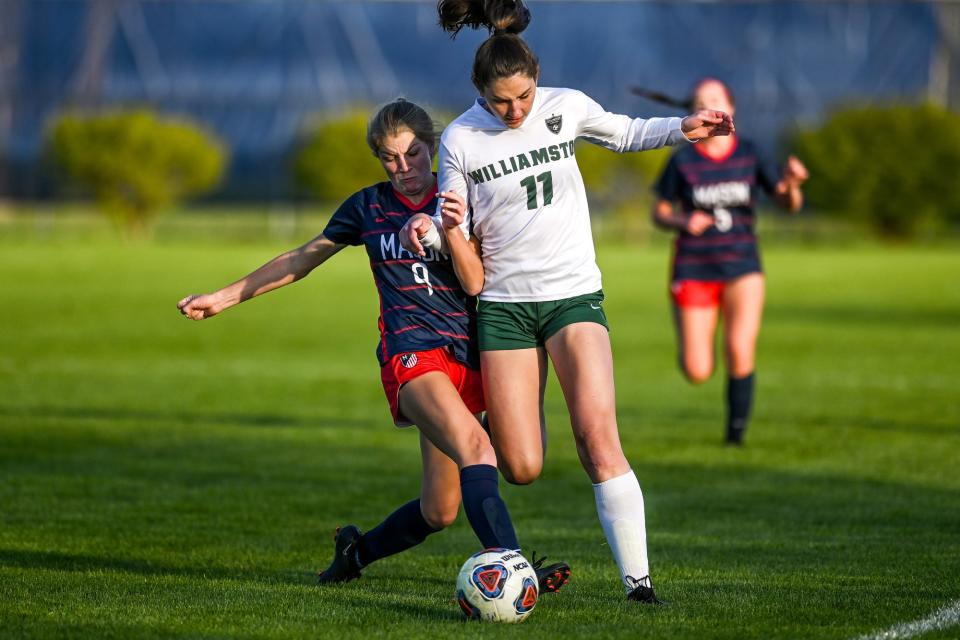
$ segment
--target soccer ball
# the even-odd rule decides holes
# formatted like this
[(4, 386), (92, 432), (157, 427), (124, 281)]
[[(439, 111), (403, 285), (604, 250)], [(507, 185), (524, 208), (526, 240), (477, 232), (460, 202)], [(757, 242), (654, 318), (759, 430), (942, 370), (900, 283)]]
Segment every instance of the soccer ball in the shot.
[(518, 552), (506, 549), (498, 548), (481, 551), (469, 557), (460, 570), (457, 581), (457, 600), (464, 614), (471, 619), (511, 623), (522, 622), (535, 607), (540, 592), (535, 571), (527, 560)]

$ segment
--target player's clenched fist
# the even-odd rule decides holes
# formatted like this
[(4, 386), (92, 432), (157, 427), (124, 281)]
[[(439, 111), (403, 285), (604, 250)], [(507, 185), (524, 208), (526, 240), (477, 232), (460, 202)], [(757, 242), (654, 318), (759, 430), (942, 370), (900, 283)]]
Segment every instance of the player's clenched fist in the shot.
[(732, 116), (722, 111), (710, 109), (702, 109), (682, 119), (681, 128), (685, 136), (692, 141), (697, 141), (709, 137), (730, 135), (735, 132), (735, 128)]
[(179, 301), (177, 306), (181, 313), (188, 318), (195, 320), (202, 320), (214, 316), (224, 309), (218, 302), (215, 296), (207, 294), (201, 295), (194, 294), (186, 297)]
[(422, 213), (417, 213), (408, 220), (401, 229), (398, 235), (402, 247), (413, 254), (421, 256), (425, 256), (425, 251), (421, 242), (432, 230), (436, 231), (431, 217)]
[(701, 210), (694, 210), (686, 219), (684, 227), (687, 232), (694, 236), (699, 236), (716, 223), (712, 216)]

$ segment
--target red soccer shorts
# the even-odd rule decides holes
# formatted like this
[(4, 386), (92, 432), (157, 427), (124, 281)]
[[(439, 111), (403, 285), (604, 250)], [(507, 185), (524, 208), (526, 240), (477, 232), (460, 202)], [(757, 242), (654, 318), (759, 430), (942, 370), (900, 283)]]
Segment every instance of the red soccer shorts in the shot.
[(471, 368), (456, 359), (448, 348), (441, 347), (431, 350), (396, 355), (381, 368), (381, 378), (395, 424), (400, 428), (413, 425), (402, 413), (399, 408), (399, 392), (403, 385), (412, 380), (429, 372), (438, 371), (446, 375), (457, 390), (468, 410), (475, 414), (485, 410), (481, 372)]
[(682, 308), (693, 307), (716, 307), (720, 306), (727, 282), (720, 281), (678, 280), (671, 284), (671, 295), (675, 305)]

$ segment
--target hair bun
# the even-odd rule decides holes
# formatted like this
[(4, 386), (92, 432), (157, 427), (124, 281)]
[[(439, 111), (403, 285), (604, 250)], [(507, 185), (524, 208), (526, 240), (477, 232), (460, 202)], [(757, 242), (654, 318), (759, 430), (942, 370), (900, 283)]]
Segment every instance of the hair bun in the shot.
[(440, 26), (454, 38), (464, 26), (474, 29), (485, 28), (494, 35), (507, 34), (519, 34), (527, 28), (531, 19), (531, 13), (522, 0), (439, 0), (437, 7)]
[(494, 35), (503, 34), (518, 34), (524, 31), (530, 23), (531, 17), (531, 13), (521, 0), (516, 0), (513, 4), (513, 11), (505, 14), (492, 28)]

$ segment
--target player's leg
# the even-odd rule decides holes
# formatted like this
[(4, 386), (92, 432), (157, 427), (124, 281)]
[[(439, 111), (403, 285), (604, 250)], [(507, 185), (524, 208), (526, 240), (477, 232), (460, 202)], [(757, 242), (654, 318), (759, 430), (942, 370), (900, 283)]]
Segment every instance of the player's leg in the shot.
[(400, 406), (404, 415), (416, 423), (427, 440), (456, 464), (459, 475), (455, 484), (459, 485), (467, 518), (481, 543), (486, 548), (499, 547), (516, 549), (520, 546), (506, 506), (499, 493), (496, 455), (488, 437), (477, 418), (466, 406), (459, 392), (445, 372), (431, 371), (407, 383), (400, 392)]
[(364, 535), (355, 525), (348, 525), (338, 529), (335, 538), (335, 557), (329, 568), (318, 575), (318, 584), (346, 582), (360, 576), (360, 570), (375, 561), (401, 552), (419, 544), (428, 536), (452, 524), (456, 518), (460, 502), (459, 473), (456, 463), (438, 449), (421, 433), (420, 442), (423, 472), (420, 498), (409, 501), (390, 514), (385, 520)]
[(546, 347), (552, 361), (567, 403), (577, 449), (582, 465), (593, 483), (598, 516), (618, 566), (629, 598), (650, 603), (658, 602), (649, 577), (643, 495), (637, 479), (623, 453), (619, 438), (616, 417), (612, 353), (606, 327), (596, 322), (579, 322), (562, 327), (546, 340)]
[(441, 530), (453, 524), (457, 517), (461, 502), (461, 496), (459, 480), (460, 472), (458, 464), (430, 441), (421, 430), (420, 443), (422, 462), (422, 477), (420, 503), (421, 512), (426, 523), (436, 530)]
[(426, 537), (447, 527), (455, 521), (460, 503), (459, 472), (456, 463), (434, 445), (421, 432), (420, 441), (423, 473), (420, 499), (413, 499), (395, 511), (376, 527), (362, 536), (357, 543), (357, 558), (361, 569), (375, 561), (401, 552), (423, 542)]
[(722, 306), (724, 318), (725, 350), (728, 372), (726, 393), (727, 415), (726, 439), (729, 444), (741, 444), (746, 430), (753, 401), (755, 378), (755, 362), (756, 344), (760, 329), (765, 293), (764, 275), (760, 273), (751, 273), (736, 279), (727, 284), (723, 294)]
[(546, 354), (542, 348), (530, 348), (481, 351), (481, 367), (490, 433), (496, 452), (497, 462), (506, 480), (514, 484), (529, 484), (537, 478), (542, 470), (546, 443), (542, 401), (547, 372)]
[[(485, 548), (500, 547), (518, 549), (519, 545), (507, 508), (499, 493), (496, 460), (489, 437), (479, 424), (479, 414), (472, 416), (469, 429), (465, 428), (467, 421), (456, 406), (449, 406), (447, 410), (436, 410), (444, 404), (437, 396), (444, 394), (452, 379), (438, 379), (427, 373), (423, 383), (411, 388), (401, 403), (404, 415), (416, 419), (426, 442), (441, 456), (452, 463), (454, 471), (459, 467), (459, 486), (468, 520)], [(456, 502), (450, 499), (446, 484), (457, 479), (450, 475), (449, 465), (440, 460), (431, 467), (444, 472), (428, 477), (428, 458), (424, 455), (424, 489), (437, 486), (429, 495), (438, 496), (442, 518), (454, 519), (460, 492)], [(547, 565), (544, 558), (537, 559), (534, 554), (529, 558), (537, 576), (542, 593), (559, 591), (569, 580), (571, 572), (568, 563), (558, 562)], [(478, 409), (483, 401), (480, 379), (475, 372), (460, 365), (452, 374), (463, 408)]]
[(709, 380), (714, 368), (714, 339), (718, 318), (718, 310), (716, 305), (702, 306), (686, 306), (675, 301), (673, 305), (674, 322), (678, 339), (679, 362), (681, 369), (688, 381), (694, 384), (700, 384)]
[[(456, 362), (445, 348), (394, 357), (381, 368), (381, 377), (396, 425), (420, 424), (424, 472), (424, 485), (421, 499), (411, 501), (402, 506), (365, 536), (354, 524), (337, 530), (334, 562), (318, 576), (318, 583), (342, 582), (358, 577), (361, 568), (374, 561), (418, 544), (430, 534), (442, 528), (455, 518), (461, 495), (460, 485), (464, 486), (465, 510), (484, 546), (518, 547), (514, 530), (498, 491), (495, 455), (487, 435), (464, 400), (480, 405), (472, 411), (482, 411), (482, 391), (479, 375)], [(464, 389), (454, 387), (451, 375), (455, 376)]]

